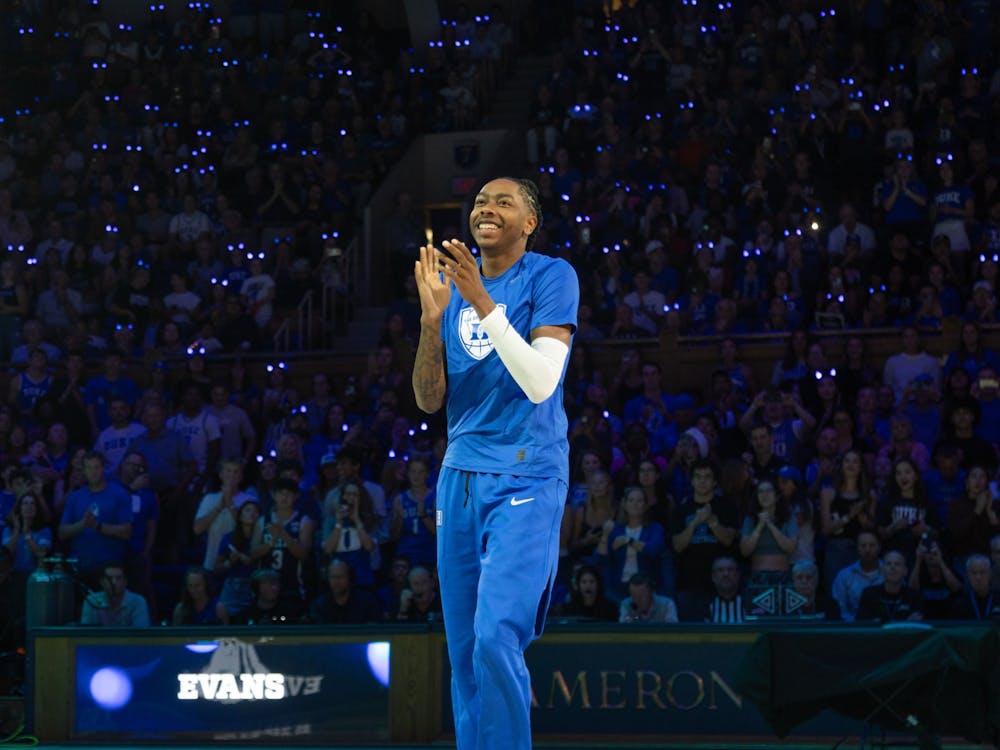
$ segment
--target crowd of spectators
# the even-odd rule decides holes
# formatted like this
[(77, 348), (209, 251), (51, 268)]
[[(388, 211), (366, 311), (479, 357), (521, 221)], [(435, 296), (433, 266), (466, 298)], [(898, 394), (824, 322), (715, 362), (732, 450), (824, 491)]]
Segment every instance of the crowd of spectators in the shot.
[[(536, 247), (573, 261), (581, 281), (580, 319), (565, 386), (573, 476), (564, 519), (553, 615), (630, 622), (726, 622), (791, 613), (836, 619), (990, 618), (1000, 556), (997, 466), (1000, 357), (983, 344), (981, 325), (996, 322), (994, 287), (1000, 264), (1000, 206), (993, 113), (1000, 98), (989, 2), (849, 3), (581, 2), (569, 14), (544, 3), (524, 33), (521, 50), (555, 48), (526, 130), (527, 164), (541, 187), (544, 222)], [(445, 442), (442, 418), (418, 414), (408, 388), (419, 310), (411, 279), (393, 305), (367, 371), (336, 382), (319, 366), (308, 382), (277, 359), (254, 372), (237, 360), (221, 379), (208, 374), (213, 346), (231, 352), (265, 340), (290, 303), (323, 273), (329, 238), (344, 242), (372, 186), (412, 132), (469, 126), (478, 116), (467, 75), (497, 70), (482, 61), (511, 40), (499, 17), (477, 23), (463, 8), (428, 51), (390, 50), (363, 13), (349, 30), (312, 11), (216, 21), (197, 7), (175, 25), (150, 20), (150, 35), (109, 27), (88, 5), (75, 20), (54, 13), (48, 22), (81, 29), (80, 38), (20, 36), (46, 63), (43, 100), (11, 119), (0, 199), (0, 244), (12, 245), (1, 271), (0, 336), (18, 364), (0, 420), (5, 545), (22, 574), (53, 548), (74, 556), (81, 579), (102, 592), (86, 600), (88, 622), (143, 622), (124, 584), (145, 598), (152, 623), (429, 621), (439, 613), (434, 574), (435, 479)], [(671, 392), (671, 373), (630, 347), (610, 372), (594, 367), (594, 351), (607, 339), (648, 339), (664, 332), (711, 336), (719, 357), (704, 392)], [(738, 333), (759, 331), (787, 341), (787, 351), (763, 383), (740, 357)], [(922, 350), (920, 333), (963, 317), (961, 341), (944, 364)], [(855, 328), (901, 329), (897, 355), (873, 362)], [(123, 371), (122, 353), (157, 363), (144, 378)], [(814, 332), (843, 329), (843, 346), (832, 348)]]

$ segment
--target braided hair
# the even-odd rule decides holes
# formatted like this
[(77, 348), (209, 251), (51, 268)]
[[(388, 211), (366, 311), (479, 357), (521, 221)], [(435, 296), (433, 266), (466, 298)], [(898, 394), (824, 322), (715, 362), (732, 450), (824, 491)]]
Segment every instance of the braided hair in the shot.
[(502, 178), (511, 181), (518, 185), (519, 192), (527, 204), (530, 212), (536, 217), (536, 225), (534, 229), (528, 237), (526, 243), (526, 249), (531, 250), (538, 233), (543, 223), (543, 215), (538, 187), (531, 179), (506, 177)]

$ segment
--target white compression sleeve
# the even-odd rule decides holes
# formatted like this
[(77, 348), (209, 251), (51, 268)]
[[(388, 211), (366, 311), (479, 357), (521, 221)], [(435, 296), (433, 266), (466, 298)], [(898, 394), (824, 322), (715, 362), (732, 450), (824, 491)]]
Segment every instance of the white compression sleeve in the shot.
[(540, 403), (551, 396), (558, 385), (569, 350), (568, 346), (557, 339), (549, 337), (538, 337), (529, 345), (510, 324), (501, 308), (498, 306), (480, 321), (483, 328), (489, 337), (499, 357), (513, 378), (532, 403)]

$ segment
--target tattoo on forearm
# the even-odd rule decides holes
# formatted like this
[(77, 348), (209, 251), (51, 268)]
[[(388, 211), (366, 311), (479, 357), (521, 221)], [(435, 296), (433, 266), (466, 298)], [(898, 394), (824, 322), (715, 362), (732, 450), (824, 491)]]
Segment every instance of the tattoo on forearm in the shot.
[(436, 332), (422, 328), (415, 358), (413, 374), (413, 386), (416, 399), (421, 409), (432, 412), (439, 408), (444, 397), (446, 386), (443, 357), (443, 343)]

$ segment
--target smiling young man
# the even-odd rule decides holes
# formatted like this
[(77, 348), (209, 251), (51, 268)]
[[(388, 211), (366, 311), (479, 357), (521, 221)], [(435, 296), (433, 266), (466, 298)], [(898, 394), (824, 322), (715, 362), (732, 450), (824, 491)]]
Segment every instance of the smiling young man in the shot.
[(437, 486), (438, 568), (452, 676), (452, 694), (458, 750), (489, 748), (530, 749), (530, 680), (522, 652), (541, 633), (558, 560), (559, 529), (568, 483), (567, 419), (563, 407), (562, 386), (578, 309), (579, 285), (573, 268), (565, 262), (528, 251), (542, 221), (537, 189), (531, 181), (502, 178), (488, 182), (477, 195), (468, 221), (480, 258), (458, 239), (443, 242), (444, 251), (425, 245), (414, 268), (421, 304), (421, 331), (413, 377), (417, 405), (428, 414), (438, 411), (447, 399), (448, 446)]

